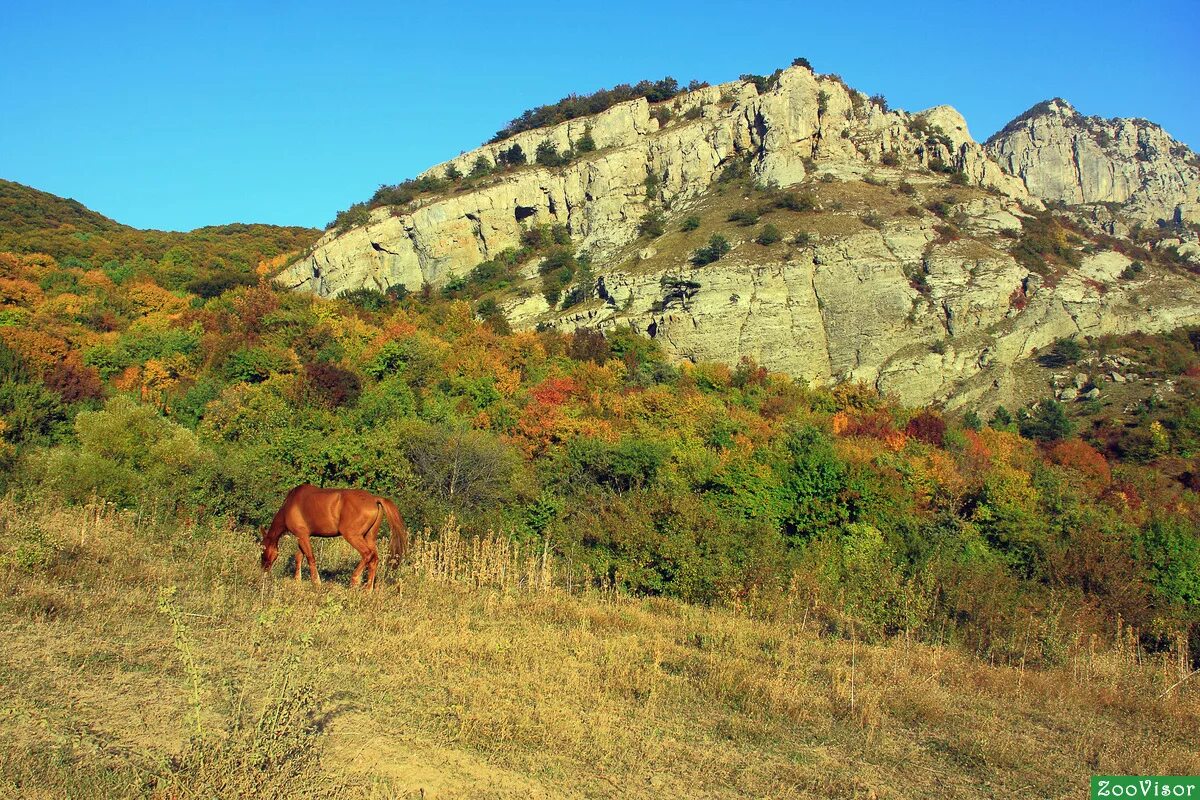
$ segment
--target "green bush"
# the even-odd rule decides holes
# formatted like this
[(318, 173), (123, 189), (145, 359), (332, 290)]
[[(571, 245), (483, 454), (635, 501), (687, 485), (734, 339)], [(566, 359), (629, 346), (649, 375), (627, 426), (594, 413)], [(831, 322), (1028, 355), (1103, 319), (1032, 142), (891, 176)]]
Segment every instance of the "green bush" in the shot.
[(782, 209), (798, 212), (812, 211), (817, 207), (816, 199), (811, 193), (799, 193), (790, 192), (782, 194), (776, 202), (776, 206)]
[(700, 266), (715, 262), (725, 255), (731, 250), (731, 246), (726, 238), (719, 234), (713, 234), (707, 246), (696, 251), (691, 258), (693, 264)]
[(236, 382), (259, 383), (266, 380), (274, 373), (290, 371), (291, 365), (282, 355), (273, 350), (260, 347), (244, 347), (230, 354), (225, 363), (223, 373), (228, 380)]
[(782, 235), (778, 228), (772, 224), (767, 224), (761, 230), (755, 240), (760, 245), (765, 246), (769, 246), (782, 240)]
[(566, 154), (560, 154), (554, 144), (547, 139), (538, 145), (535, 154), (535, 160), (537, 164), (550, 167), (560, 167), (569, 163), (574, 155), (568, 151)]
[(1083, 349), (1076, 339), (1069, 337), (1055, 340), (1049, 352), (1040, 356), (1038, 360), (1045, 366), (1053, 368), (1060, 368), (1076, 364), (1083, 357)]
[(1135, 545), (1137, 556), (1146, 571), (1148, 579), (1157, 592), (1167, 600), (1195, 607), (1200, 607), (1200, 539), (1193, 528), (1180, 519), (1162, 519), (1153, 519), (1136, 538)]
[(666, 223), (664, 215), (660, 211), (652, 210), (645, 213), (640, 221), (638, 230), (640, 236), (651, 238), (656, 238), (663, 235), (666, 231)]
[(583, 136), (579, 136), (579, 141), (575, 143), (575, 151), (581, 153), (592, 153), (596, 148), (596, 141), (592, 136), (592, 125), (585, 125), (583, 129)]
[(1061, 403), (1051, 399), (1046, 399), (1039, 403), (1032, 414), (1026, 414), (1019, 422), (1019, 428), (1021, 435), (1041, 441), (1056, 441), (1070, 437), (1074, 430), (1074, 426), (1066, 415), (1065, 408)]
[(80, 412), (75, 421), (76, 446), (62, 447), (46, 452), (38, 463), (44, 481), (69, 500), (83, 502), (97, 495), (126, 508), (144, 500), (166, 509), (195, 501), (200, 477), (213, 460), (212, 452), (202, 444), (193, 432), (163, 418), (155, 409), (140, 405), (123, 395), (109, 400), (102, 410)]
[(730, 213), (727, 219), (744, 227), (748, 227), (757, 223), (759, 219), (759, 215), (757, 211), (750, 209), (740, 209)]
[(468, 175), (469, 178), (480, 178), (490, 174), (493, 170), (493, 165), (485, 156), (481, 155), (476, 158)]

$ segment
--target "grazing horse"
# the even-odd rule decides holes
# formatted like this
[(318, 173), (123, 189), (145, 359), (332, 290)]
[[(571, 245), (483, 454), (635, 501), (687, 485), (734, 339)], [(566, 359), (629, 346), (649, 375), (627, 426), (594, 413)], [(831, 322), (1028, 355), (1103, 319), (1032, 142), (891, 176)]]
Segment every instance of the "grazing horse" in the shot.
[(319, 585), (320, 580), (310, 542), (310, 536), (329, 537), (341, 535), (359, 552), (361, 560), (351, 577), (351, 585), (357, 585), (363, 572), (367, 570), (366, 587), (373, 590), (378, 559), (376, 541), (383, 519), (387, 517), (391, 531), (390, 559), (397, 560), (402, 558), (407, 547), (408, 533), (393, 501), (356, 489), (323, 489), (306, 483), (291, 490), (262, 538), (262, 567), (265, 572), (270, 570), (278, 555), (278, 541), (286, 532), (295, 535), (299, 546), (296, 555), (295, 579), (300, 580), (302, 571), (302, 557), (307, 560), (312, 581)]

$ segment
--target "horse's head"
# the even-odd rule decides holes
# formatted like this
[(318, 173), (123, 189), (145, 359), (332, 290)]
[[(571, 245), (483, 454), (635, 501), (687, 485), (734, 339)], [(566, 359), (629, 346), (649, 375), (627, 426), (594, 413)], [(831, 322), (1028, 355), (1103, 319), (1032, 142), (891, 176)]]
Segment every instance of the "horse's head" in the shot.
[(268, 534), (263, 536), (261, 563), (263, 571), (269, 571), (278, 556), (278, 546), (276, 541), (272, 540)]

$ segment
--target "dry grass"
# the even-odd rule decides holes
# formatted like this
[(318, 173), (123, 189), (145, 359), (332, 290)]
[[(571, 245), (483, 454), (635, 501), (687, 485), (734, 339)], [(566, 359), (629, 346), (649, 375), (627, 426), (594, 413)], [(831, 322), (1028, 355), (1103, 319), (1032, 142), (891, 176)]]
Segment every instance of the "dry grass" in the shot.
[[(22, 797), (123, 797), (188, 785), (193, 792), (215, 791), (215, 777), (194, 768), (186, 745), (197, 726), (229, 751), (227, 772), (251, 777), (272, 739), (251, 735), (261, 719), (282, 719), (280, 734), (320, 757), (306, 779), (338, 786), (340, 797), (905, 797), (1080, 796), (1090, 773), (1198, 773), (1194, 734), (1200, 723), (1200, 692), (1192, 680), (1165, 692), (1180, 677), (1177, 663), (1139, 661), (1131, 649), (1076, 648), (1062, 668), (1036, 671), (986, 665), (960, 652), (898, 640), (882, 646), (822, 637), (796, 612), (760, 619), (744, 612), (571, 592), (538, 546), (516, 547), (499, 537), (468, 543), (452, 528), (418, 538), (411, 561), (374, 595), (344, 588), (355, 555), (328, 545), (318, 563), (332, 568), (323, 587), (258, 576), (255, 544), (246, 532), (157, 526), (97, 509), (38, 511), (0, 503), (0, 620), (6, 641), (0, 655), (0, 795)], [(175, 647), (181, 635), (195, 665), (190, 669)], [(312, 793), (284, 786), (275, 797), (306, 797)], [(189, 700), (194, 677), (199, 676), (197, 701)]]

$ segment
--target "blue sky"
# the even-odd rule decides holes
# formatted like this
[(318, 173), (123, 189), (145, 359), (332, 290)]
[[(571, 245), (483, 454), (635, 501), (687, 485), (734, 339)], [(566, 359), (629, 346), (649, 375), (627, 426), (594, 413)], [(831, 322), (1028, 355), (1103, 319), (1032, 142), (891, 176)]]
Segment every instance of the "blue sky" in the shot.
[(1196, 149), (1200, 146), (1200, 2), (1032, 2), (927, 4), (798, 2), (616, 2), (430, 3), (383, 2), (297, 3), (35, 2), (0, 0), (0, 176), (75, 199), (122, 222), (140, 227), (184, 229), (236, 221), (323, 226), (339, 210), (430, 165), (478, 145), (525, 108), (622, 82), (665, 76), (721, 82), (746, 72), (766, 73), (804, 55), (818, 72), (839, 72), (854, 88), (885, 95), (893, 106), (913, 110), (947, 102), (962, 111), (979, 141), (1040, 99), (1062, 95), (1085, 114), (1147, 117)]

